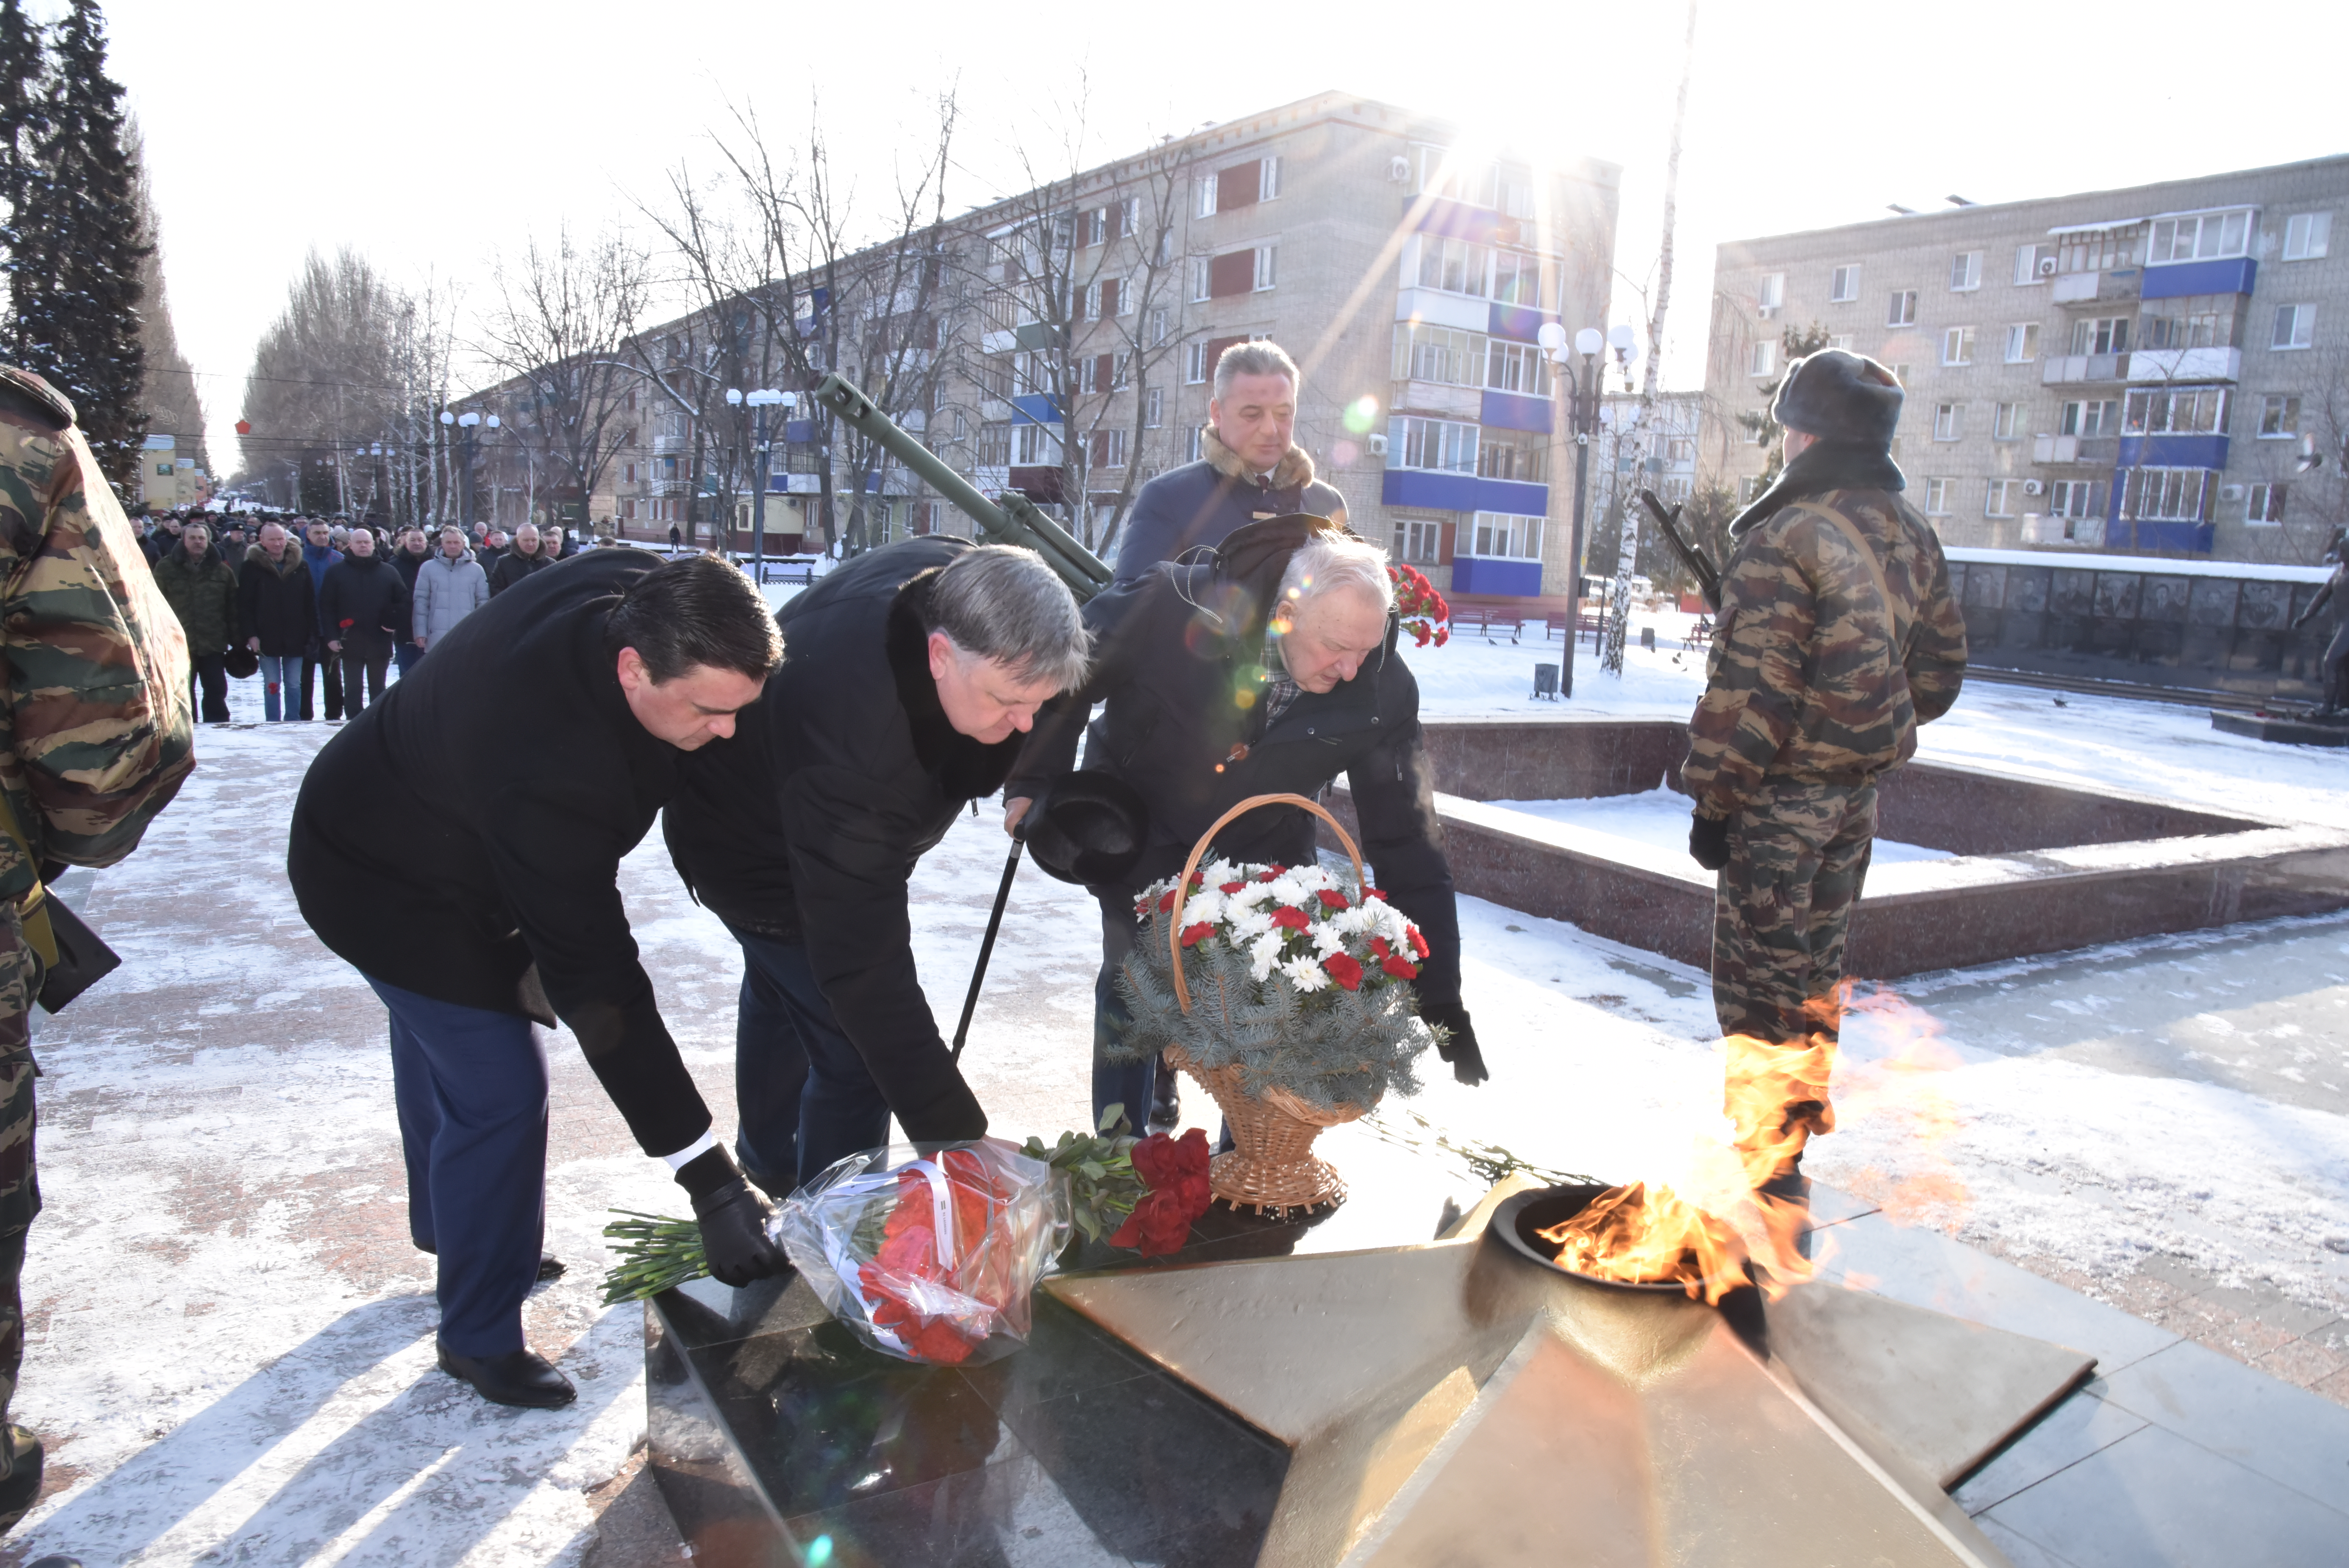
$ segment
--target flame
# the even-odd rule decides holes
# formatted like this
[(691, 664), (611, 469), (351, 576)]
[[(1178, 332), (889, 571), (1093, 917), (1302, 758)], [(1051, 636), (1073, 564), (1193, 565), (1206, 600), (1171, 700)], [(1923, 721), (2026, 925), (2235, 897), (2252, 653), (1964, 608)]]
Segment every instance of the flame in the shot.
[[(1577, 1215), (1537, 1234), (1559, 1246), (1558, 1265), (1595, 1277), (1634, 1283), (1676, 1283), (1711, 1303), (1751, 1279), (1773, 1300), (1816, 1272), (1802, 1248), (1809, 1220), (1806, 1203), (1769, 1189), (1776, 1178), (1791, 1175), (1810, 1138), (1834, 1132), (1838, 1116), (1830, 1084), (1842, 1099), (1844, 1116), (1905, 1118), (1936, 1167), (1896, 1184), (1871, 1171), (1889, 1218), (1902, 1222), (1930, 1206), (1965, 1202), (1966, 1191), (1937, 1150), (1960, 1123), (1950, 1099), (1922, 1075), (1955, 1065), (1955, 1056), (1938, 1044), (1939, 1022), (1888, 989), (1860, 995), (1846, 982), (1806, 1006), (1810, 1031), (1803, 1039), (1781, 1043), (1739, 1034), (1724, 1038), (1724, 1112), (1729, 1138), (1699, 1139), (1671, 1182), (1648, 1181), (1609, 1189)], [(1891, 1035), (1892, 1047), (1884, 1057), (1837, 1074), (1837, 1039), (1847, 1012), (1869, 1017), (1872, 1036)]]

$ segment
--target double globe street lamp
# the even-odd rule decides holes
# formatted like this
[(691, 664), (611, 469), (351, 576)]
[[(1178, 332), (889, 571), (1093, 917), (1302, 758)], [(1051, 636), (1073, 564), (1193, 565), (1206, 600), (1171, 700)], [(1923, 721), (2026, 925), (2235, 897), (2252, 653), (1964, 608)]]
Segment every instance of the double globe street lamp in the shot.
[(753, 456), (751, 467), (753, 581), (764, 583), (764, 523), (767, 490), (771, 481), (769, 455), (771, 446), (766, 409), (775, 407), (795, 409), (799, 395), (766, 387), (748, 392), (730, 387), (724, 390), (725, 400), (730, 407), (746, 407), (753, 410), (754, 427), (750, 447)]

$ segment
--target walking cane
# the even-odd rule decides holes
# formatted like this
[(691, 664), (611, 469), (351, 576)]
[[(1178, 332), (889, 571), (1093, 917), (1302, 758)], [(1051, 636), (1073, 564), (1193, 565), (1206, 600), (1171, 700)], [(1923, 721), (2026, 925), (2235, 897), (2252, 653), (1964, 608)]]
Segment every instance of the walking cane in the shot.
[(1012, 847), (1007, 860), (952, 1047), (952, 1059), (958, 1062), (973, 1016), (1008, 900), (1013, 885), (1024, 845), (1024, 831), (1014, 831)]

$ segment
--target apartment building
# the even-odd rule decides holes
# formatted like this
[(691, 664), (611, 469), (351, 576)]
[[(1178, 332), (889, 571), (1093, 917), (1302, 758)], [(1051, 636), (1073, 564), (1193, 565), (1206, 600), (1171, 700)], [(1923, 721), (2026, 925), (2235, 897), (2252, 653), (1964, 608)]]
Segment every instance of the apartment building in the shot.
[(2340, 465), (2349, 429), (2349, 256), (2332, 252), (2332, 218), (2349, 208), (2349, 156), (2150, 185), (1895, 216), (1842, 227), (1731, 242), (1719, 247), (1707, 378), (1708, 404), (1733, 436), (1726, 476), (1750, 494), (1766, 459), (1736, 416), (1759, 411), (1784, 368), (1785, 337), (1812, 334), (1892, 366), (1908, 392), (1895, 450), (1914, 500), (1949, 544), (2283, 562), (2316, 561), (2349, 519)]
[[(820, 542), (819, 510), (860, 500), (871, 542), (936, 530), (968, 533), (968, 521), (824, 418), (804, 395), (826, 369), (847, 375), (982, 491), (1020, 490), (1106, 552), (1148, 478), (1198, 457), (1215, 363), (1226, 346), (1256, 338), (1279, 342), (1304, 367), (1296, 438), (1346, 500), (1352, 525), (1455, 592), (1522, 595), (1565, 591), (1571, 494), (1552, 480), (1564, 459), (1549, 373), (1535, 343), (1542, 324), (1603, 325), (1611, 276), (1619, 170), (1590, 160), (1543, 170), (1397, 106), (1326, 93), (1202, 130), (1003, 201), (853, 258), (821, 287), (797, 278), (766, 317), (791, 326), (799, 346), (762, 386), (724, 331), (740, 312), (707, 311), (641, 332), (628, 438), (585, 509), (627, 536), (665, 541), (669, 528), (730, 505), (738, 547), (761, 505), (771, 549)], [(676, 385), (783, 392), (794, 406), (686, 412), (656, 379), (667, 364), (691, 365)], [(485, 408), (521, 390), (510, 383), (468, 401)], [(720, 467), (744, 450), (761, 454), (740, 479)]]

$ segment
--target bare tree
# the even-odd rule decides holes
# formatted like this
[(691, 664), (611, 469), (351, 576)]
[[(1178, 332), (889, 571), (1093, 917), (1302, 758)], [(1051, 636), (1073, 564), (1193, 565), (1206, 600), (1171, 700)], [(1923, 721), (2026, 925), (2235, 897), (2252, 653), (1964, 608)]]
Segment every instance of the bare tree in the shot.
[(403, 417), (415, 413), (396, 357), (402, 321), (410, 303), (403, 292), (387, 283), (361, 255), (346, 247), (331, 260), (313, 252), (290, 287), (286, 307), (258, 341), (242, 408), (253, 432), (243, 438), (243, 459), (239, 478), (285, 487), (285, 504), (348, 511), (370, 499), (369, 475), (375, 470), (373, 448), (398, 438)]

